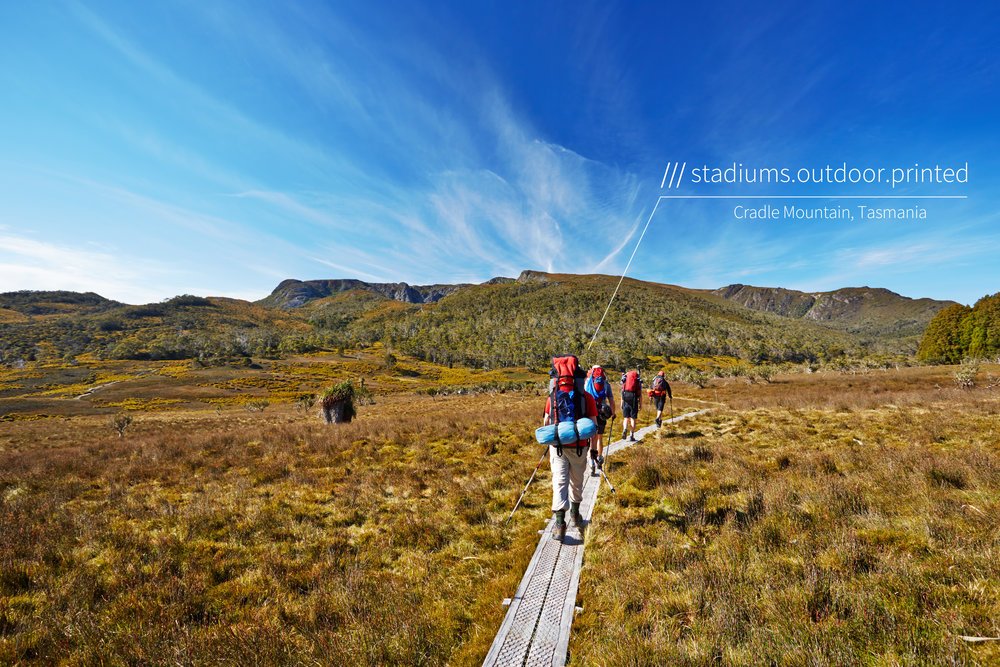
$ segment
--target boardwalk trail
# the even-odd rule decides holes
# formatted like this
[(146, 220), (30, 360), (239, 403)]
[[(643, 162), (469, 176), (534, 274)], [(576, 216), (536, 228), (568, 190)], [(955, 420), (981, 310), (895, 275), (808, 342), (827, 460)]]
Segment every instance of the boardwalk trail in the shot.
[[(584, 549), (584, 540), (580, 530), (571, 524), (563, 543), (550, 538), (554, 523), (550, 520), (541, 538), (483, 665), (500, 667), (515, 666), (560, 666), (566, 664), (571, 626), (574, 614)], [(603, 477), (591, 477), (588, 470), (581, 509), (585, 526), (589, 525)], [(610, 456), (635, 443), (619, 440), (606, 447), (606, 456)], [(677, 422), (709, 411), (702, 410), (674, 417), (663, 423)], [(637, 442), (657, 429), (654, 425), (635, 431)]]

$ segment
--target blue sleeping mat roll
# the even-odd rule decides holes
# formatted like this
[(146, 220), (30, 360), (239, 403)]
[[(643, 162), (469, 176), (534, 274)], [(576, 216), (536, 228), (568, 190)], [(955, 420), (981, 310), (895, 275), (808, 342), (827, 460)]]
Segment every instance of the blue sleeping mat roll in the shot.
[[(574, 423), (569, 421), (558, 424), (559, 440), (564, 445), (576, 444), (577, 439), (586, 440), (596, 435), (597, 427), (593, 420), (585, 418), (576, 421), (574, 431)], [(535, 434), (536, 439), (539, 444), (548, 445), (558, 444), (556, 436), (557, 425), (547, 425), (536, 429)]]

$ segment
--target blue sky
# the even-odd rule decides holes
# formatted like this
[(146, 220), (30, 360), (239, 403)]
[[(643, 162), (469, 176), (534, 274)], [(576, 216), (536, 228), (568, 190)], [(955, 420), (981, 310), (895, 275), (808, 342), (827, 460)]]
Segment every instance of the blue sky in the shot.
[(884, 286), (903, 294), (971, 301), (1000, 289), (1000, 72), (998, 3), (708, 3), (705, 9), (666, 3), (213, 2), (54, 2), (0, 2), (0, 289), (86, 289), (129, 302), (155, 301), (181, 293), (263, 298), (281, 279), (349, 277), (416, 284), (477, 281), (530, 269), (620, 274), (659, 195), (665, 163), (807, 167), (846, 163), (859, 166), (970, 165), (967, 184), (885, 186), (680, 186), (679, 194), (963, 194), (968, 200), (917, 200), (928, 210), (928, 220), (899, 222), (736, 221), (732, 201), (661, 202), (629, 273), (634, 277), (695, 287), (715, 287), (734, 282), (815, 290), (861, 285)]

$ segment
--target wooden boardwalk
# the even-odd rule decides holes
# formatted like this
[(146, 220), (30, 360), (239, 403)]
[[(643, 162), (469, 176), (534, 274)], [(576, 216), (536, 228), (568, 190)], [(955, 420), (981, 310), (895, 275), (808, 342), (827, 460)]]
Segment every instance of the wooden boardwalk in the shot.
[[(537, 547), (484, 662), (485, 666), (549, 667), (565, 665), (568, 657), (568, 646), (584, 553), (584, 535), (571, 522), (564, 541), (560, 543), (550, 537), (555, 520), (550, 520), (540, 539)], [(589, 464), (581, 508), (585, 529), (590, 523), (603, 476), (590, 476)], [(619, 439), (606, 447), (606, 458), (635, 443)], [(655, 424), (635, 431), (637, 442), (656, 429)], [(676, 422), (708, 412), (702, 410), (675, 417), (662, 423)]]

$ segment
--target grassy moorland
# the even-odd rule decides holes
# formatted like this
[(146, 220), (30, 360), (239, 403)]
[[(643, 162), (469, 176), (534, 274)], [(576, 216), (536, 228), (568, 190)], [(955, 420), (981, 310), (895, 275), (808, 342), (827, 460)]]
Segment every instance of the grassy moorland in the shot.
[[(526, 421), (537, 409), (535, 397), (506, 396), (485, 404), (466, 397), (386, 399), (351, 425), (332, 428), (294, 412), (160, 413), (141, 419), (119, 440), (102, 418), (26, 421), (6, 426), (0, 470), (0, 663), (66, 660), (71, 663), (209, 664), (435, 664), (481, 660), (503, 615), (499, 601), (515, 587), (537, 536), (530, 521), (503, 531), (497, 521), (512, 504), (534, 451)], [(526, 512), (545, 512), (540, 493)]]
[(704, 664), (998, 664), (998, 642), (969, 643), (962, 636), (1000, 638), (1000, 390), (959, 391), (944, 370), (907, 369), (859, 376), (787, 377), (765, 386), (727, 385), (717, 391), (728, 407), (659, 433), (655, 439), (622, 453), (609, 472), (619, 485), (619, 495), (605, 500), (594, 521), (581, 585), (584, 613), (578, 617), (570, 647), (573, 664), (621, 665)]
[[(479, 664), (504, 616), (500, 601), (514, 592), (548, 512), (548, 474), (544, 473), (509, 529), (501, 525), (539, 455), (531, 435), (543, 400), (528, 386), (539, 379), (527, 371), (471, 371), (388, 357), (378, 349), (363, 354), (292, 357), (251, 368), (203, 367), (187, 362), (89, 362), (27, 366), (0, 378), (0, 664)], [(949, 369), (914, 369), (854, 374), (791, 375), (753, 386), (741, 378), (715, 379), (706, 388), (677, 384), (677, 410), (714, 405), (720, 409), (623, 453), (611, 466), (620, 494), (602, 499), (591, 530), (571, 651), (574, 664), (748, 664), (941, 663), (988, 664), (997, 659), (996, 644), (967, 644), (956, 635), (999, 636), (1000, 390), (956, 390)], [(328, 384), (361, 375), (377, 395), (353, 424), (329, 428), (296, 400)], [(121, 439), (109, 425), (110, 416), (124, 410), (135, 418)], [(459, 385), (474, 393), (440, 395)]]

